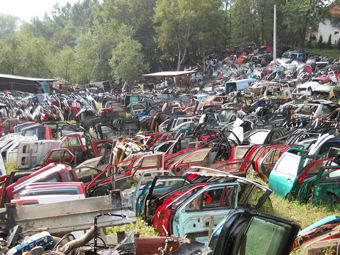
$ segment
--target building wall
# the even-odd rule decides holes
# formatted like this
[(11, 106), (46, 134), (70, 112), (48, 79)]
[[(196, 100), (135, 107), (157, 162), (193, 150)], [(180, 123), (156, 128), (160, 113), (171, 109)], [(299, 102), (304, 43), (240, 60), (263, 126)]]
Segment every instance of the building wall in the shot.
[(336, 28), (333, 28), (331, 25), (330, 19), (325, 19), (324, 23), (320, 23), (319, 26), (318, 35), (317, 39), (319, 40), (319, 38), (322, 34), (323, 40), (323, 42), (327, 43), (330, 33), (332, 36), (332, 44), (336, 44), (340, 38), (340, 29)]

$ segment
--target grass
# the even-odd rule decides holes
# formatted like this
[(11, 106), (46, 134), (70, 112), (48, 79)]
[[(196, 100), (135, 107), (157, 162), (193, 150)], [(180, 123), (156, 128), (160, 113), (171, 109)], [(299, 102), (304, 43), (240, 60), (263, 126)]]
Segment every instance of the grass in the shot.
[[(327, 46), (325, 42), (323, 49), (318, 49), (317, 46), (317, 41), (312, 41), (312, 48), (306, 48), (307, 51), (313, 53), (321, 55), (327, 57), (331, 58), (338, 59), (340, 58), (340, 50), (336, 49), (336, 45), (332, 45), (332, 49), (327, 49)], [(306, 44), (304, 45), (307, 45), (307, 41)]]
[(98, 102), (96, 106), (98, 112), (102, 107), (103, 107), (102, 102)]
[(5, 164), (7, 175), (9, 175), (13, 172), (18, 171), (17, 167), (15, 166), (17, 165), (10, 164), (12, 165), (7, 165), (5, 162)]
[[(140, 218), (137, 218), (136, 224), (135, 222), (134, 225), (134, 231), (135, 233), (139, 232), (141, 237), (151, 237), (158, 236), (158, 233), (152, 228), (154, 227), (148, 226), (146, 222)], [(115, 234), (120, 231), (130, 232), (131, 230), (131, 226), (130, 224), (126, 224), (126, 225), (111, 227), (106, 228), (106, 229), (107, 234)]]
[(332, 215), (340, 215), (340, 206), (313, 206), (311, 203), (303, 204), (298, 201), (293, 201), (289, 202), (288, 200), (282, 199), (272, 194), (271, 199), (273, 205), (274, 211), (274, 215), (283, 218), (296, 222), (301, 225), (302, 230), (315, 222)]
[(327, 57), (331, 58), (338, 59), (340, 58), (340, 51), (336, 49), (318, 49), (314, 48), (312, 49), (310, 48), (305, 49), (309, 52), (321, 55)]
[[(274, 209), (267, 213), (298, 223), (301, 227), (303, 229), (320, 220), (329, 216), (334, 215), (340, 216), (340, 204), (332, 204), (321, 206), (314, 206), (310, 203), (304, 204), (298, 201), (290, 201), (277, 197), (274, 192), (270, 196), (271, 201)], [(268, 187), (267, 183), (264, 183), (262, 179), (258, 177), (254, 177), (246, 176)], [(292, 255), (300, 255), (301, 253), (299, 248), (289, 254)]]
[[(332, 215), (340, 215), (340, 204), (332, 204), (321, 206), (314, 206), (310, 203), (304, 204), (298, 201), (290, 201), (277, 197), (274, 192), (270, 196), (271, 201), (273, 206), (273, 210), (271, 214), (298, 223), (301, 227), (303, 229), (316, 222), (322, 219)], [(248, 176), (248, 178), (252, 179), (268, 187), (268, 186), (263, 180), (258, 177), (253, 178)]]

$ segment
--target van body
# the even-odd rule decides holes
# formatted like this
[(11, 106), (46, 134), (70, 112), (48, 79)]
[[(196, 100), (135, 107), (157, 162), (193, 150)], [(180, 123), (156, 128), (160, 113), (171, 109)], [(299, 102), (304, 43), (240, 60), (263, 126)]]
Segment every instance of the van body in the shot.
[(252, 78), (248, 79), (238, 80), (234, 81), (226, 82), (225, 87), (225, 93), (228, 94), (231, 92), (236, 91), (240, 91), (247, 87), (249, 87), (252, 83), (256, 81), (256, 79), (255, 78)]

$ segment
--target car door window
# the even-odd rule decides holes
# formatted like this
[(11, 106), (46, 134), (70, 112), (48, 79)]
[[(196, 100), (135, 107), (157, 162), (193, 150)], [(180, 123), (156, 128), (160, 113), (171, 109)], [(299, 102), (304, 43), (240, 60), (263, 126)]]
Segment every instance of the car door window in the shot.
[(185, 159), (184, 159), (182, 163), (197, 162), (202, 162), (205, 158), (208, 152), (210, 151), (207, 150), (203, 150), (205, 151), (198, 151), (194, 153)]
[(142, 162), (141, 163), (141, 168), (154, 168), (158, 166), (159, 168), (161, 163), (160, 162), (161, 155), (156, 155), (158, 156), (151, 156), (143, 158)]
[(320, 157), (304, 157), (303, 159), (302, 157), (301, 163), (300, 161), (298, 172), (301, 173), (301, 171), (307, 167), (314, 162), (320, 159)]
[[(285, 245), (291, 234), (292, 228), (289, 224), (282, 223), (271, 220), (258, 217), (254, 217), (250, 222), (247, 227), (247, 231), (243, 234), (240, 249), (239, 247), (238, 255), (265, 254), (279, 254), (283, 250)], [(261, 238), (259, 238), (259, 233), (261, 233)]]
[(323, 175), (320, 179), (320, 183), (336, 182), (340, 182), (340, 168), (339, 170), (333, 171), (329, 173), (323, 174)]
[(58, 159), (68, 158), (72, 156), (66, 151), (54, 151), (49, 158), (49, 160), (53, 160)]
[(287, 175), (294, 176), (296, 175), (298, 166), (299, 166), (300, 160), (301, 157), (296, 155), (291, 154), (285, 154), (283, 159), (280, 161), (275, 170), (276, 172), (281, 173)]
[(186, 206), (185, 211), (189, 211), (206, 210), (215, 209), (213, 210), (220, 209), (233, 208), (236, 196), (236, 188), (233, 186), (229, 186), (227, 187), (218, 187), (207, 190), (194, 199)]
[(161, 195), (167, 192), (169, 192), (176, 189), (181, 187), (182, 186), (186, 183), (188, 184), (188, 181), (185, 179), (174, 179), (170, 178), (168, 179), (161, 179), (156, 181), (153, 192), (152, 193), (153, 196)]
[(64, 141), (66, 142), (62, 143), (61, 147), (63, 148), (68, 147), (80, 147), (81, 145), (80, 141), (78, 136), (72, 136), (74, 137), (69, 137)]
[(235, 148), (234, 153), (234, 159), (239, 159), (244, 158), (244, 157), (246, 153), (249, 149), (251, 147), (247, 146), (239, 146)]
[(309, 178), (309, 177), (317, 175), (321, 167), (326, 165), (328, 161), (324, 160), (320, 160), (313, 162), (312, 165), (309, 166), (308, 169), (305, 174), (304, 179)]
[(329, 106), (324, 105), (322, 108), (322, 112), (323, 114), (327, 114), (327, 115), (331, 113), (332, 110), (331, 109)]

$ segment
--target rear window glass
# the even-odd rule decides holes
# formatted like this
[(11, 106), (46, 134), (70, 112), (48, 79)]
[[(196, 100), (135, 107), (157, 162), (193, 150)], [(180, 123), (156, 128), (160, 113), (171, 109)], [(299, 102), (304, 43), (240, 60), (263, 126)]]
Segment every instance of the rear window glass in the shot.
[(282, 160), (279, 161), (279, 163), (276, 168), (275, 171), (281, 173), (292, 176), (296, 176), (300, 160), (301, 157), (296, 155), (286, 154), (284, 154)]
[[(243, 254), (240, 250), (238, 254), (250, 255), (251, 254), (279, 254), (283, 249), (287, 241), (290, 237), (291, 233), (291, 226), (287, 224), (272, 221), (268, 219), (263, 219), (259, 217), (254, 217), (249, 224), (245, 234), (243, 236), (245, 242), (241, 241), (241, 243), (246, 243), (239, 248), (246, 250)], [(259, 233), (261, 233), (261, 237), (259, 240)]]

